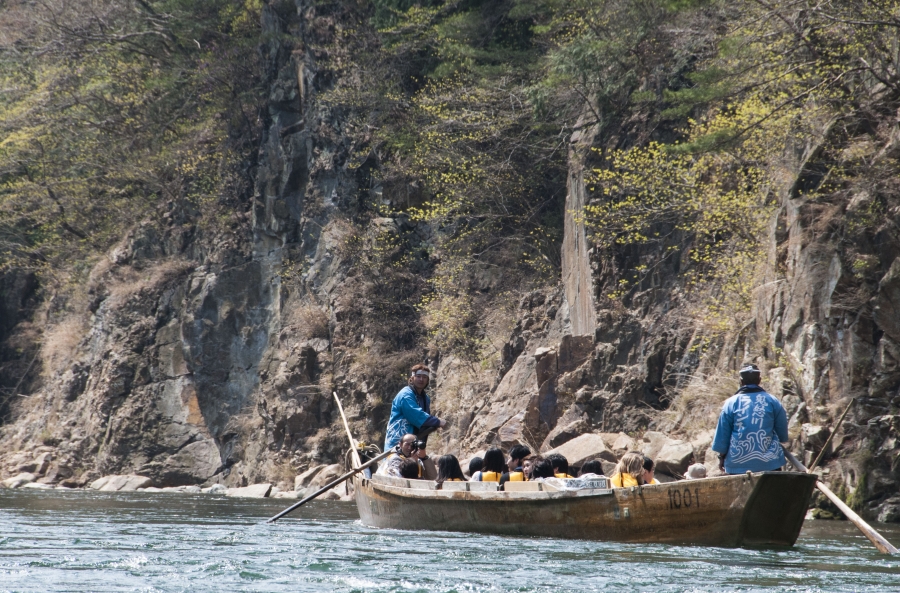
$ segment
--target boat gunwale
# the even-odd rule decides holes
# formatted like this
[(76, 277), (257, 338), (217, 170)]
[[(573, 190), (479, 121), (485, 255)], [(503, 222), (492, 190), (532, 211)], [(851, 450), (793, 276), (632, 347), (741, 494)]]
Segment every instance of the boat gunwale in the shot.
[(746, 481), (769, 474), (782, 475), (809, 475), (801, 472), (766, 471), (753, 473), (737, 474), (691, 480), (680, 480), (652, 485), (645, 485), (621, 488), (547, 491), (453, 490), (433, 489), (434, 482), (420, 481), (429, 484), (433, 488), (418, 488), (398, 486), (363, 477), (358, 478), (362, 483), (356, 485), (362, 495), (365, 495), (363, 486), (367, 484), (375, 490), (403, 498), (433, 500), (510, 501), (517, 500), (530, 501), (545, 500), (549, 501), (575, 498), (637, 495), (641, 496), (646, 489), (652, 493), (663, 492), (671, 488), (683, 488), (686, 483), (697, 484), (714, 484), (718, 482), (725, 483), (736, 480)]

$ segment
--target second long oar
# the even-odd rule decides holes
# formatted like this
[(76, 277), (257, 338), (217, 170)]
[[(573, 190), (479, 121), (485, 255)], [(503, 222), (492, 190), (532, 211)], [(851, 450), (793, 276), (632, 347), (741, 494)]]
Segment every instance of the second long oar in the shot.
[[(824, 484), (820, 481), (817, 481), (816, 486), (847, 518), (866, 536), (879, 551), (886, 554), (898, 554), (900, 551), (895, 547), (879, 533), (869, 525)], [(785, 454), (789, 461), (799, 470), (809, 473), (806, 467), (792, 454), (784, 447)]]
[(373, 465), (380, 460), (386, 457), (394, 451), (388, 450), (347, 473), (331, 481), (315, 492), (276, 515), (267, 520), (267, 524), (275, 521), (317, 497), (328, 490), (350, 478), (355, 474)]

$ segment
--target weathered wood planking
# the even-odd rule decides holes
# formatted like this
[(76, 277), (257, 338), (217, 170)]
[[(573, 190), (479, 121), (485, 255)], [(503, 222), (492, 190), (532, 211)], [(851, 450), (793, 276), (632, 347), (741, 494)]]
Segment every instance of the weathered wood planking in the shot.
[(730, 476), (623, 489), (545, 492), (529, 491), (509, 492), (490, 490), (491, 486), (474, 483), (445, 484), (446, 489), (435, 490), (432, 482), (357, 477), (355, 481), (357, 506), (363, 523), (374, 527), (416, 530), (440, 530), (641, 543), (677, 543), (727, 547), (748, 546), (792, 546), (798, 537), (816, 480), (814, 475), (788, 472), (765, 472), (750, 475)]

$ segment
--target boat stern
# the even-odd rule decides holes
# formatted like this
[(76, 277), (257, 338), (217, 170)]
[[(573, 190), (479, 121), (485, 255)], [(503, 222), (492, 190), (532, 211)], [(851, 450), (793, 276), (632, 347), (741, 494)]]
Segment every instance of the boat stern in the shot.
[(738, 534), (738, 545), (754, 547), (759, 546), (791, 546), (796, 542), (803, 524), (817, 479), (817, 475), (794, 472), (763, 472), (749, 476), (755, 485), (745, 506)]

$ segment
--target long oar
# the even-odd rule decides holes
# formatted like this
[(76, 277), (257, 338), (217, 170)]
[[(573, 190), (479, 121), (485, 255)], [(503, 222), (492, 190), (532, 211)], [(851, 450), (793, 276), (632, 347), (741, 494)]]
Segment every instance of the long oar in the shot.
[(353, 466), (357, 467), (361, 465), (361, 460), (358, 453), (358, 446), (356, 441), (353, 437), (351, 432), (339, 398), (336, 392), (332, 392), (336, 401), (345, 430), (349, 440), (352, 453)]
[(307, 496), (300, 501), (271, 518), (267, 520), (267, 523), (271, 523), (317, 497), (328, 490), (350, 478), (355, 474), (371, 466), (380, 460), (386, 457), (394, 451), (388, 450), (347, 473), (333, 480), (312, 494)]
[[(816, 486), (825, 496), (835, 504), (838, 508), (873, 544), (880, 552), (887, 554), (898, 554), (900, 551), (889, 542), (868, 524), (851, 509), (821, 481), (817, 481)], [(785, 448), (785, 454), (792, 464), (796, 466), (801, 471), (809, 473), (807, 469), (798, 459)]]

